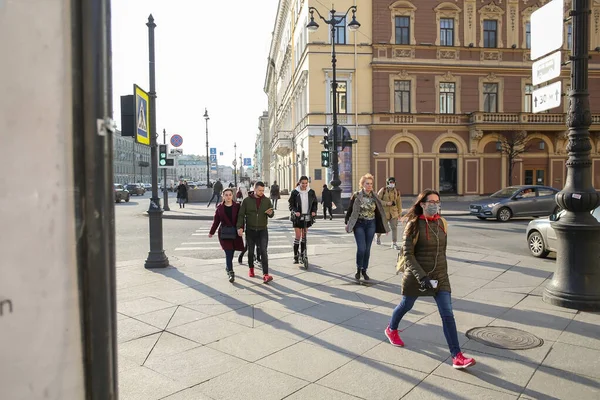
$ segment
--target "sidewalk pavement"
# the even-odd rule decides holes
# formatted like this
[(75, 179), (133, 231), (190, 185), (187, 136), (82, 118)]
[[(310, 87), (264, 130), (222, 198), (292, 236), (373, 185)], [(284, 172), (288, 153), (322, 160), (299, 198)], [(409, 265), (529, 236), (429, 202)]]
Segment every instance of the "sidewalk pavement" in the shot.
[[(305, 271), (290, 263), (292, 253), (270, 256), (270, 272), (275, 278), (270, 284), (263, 284), (261, 278), (247, 278), (245, 266), (235, 266), (236, 280), (233, 285), (226, 280), (223, 260), (203, 260), (170, 256), (172, 267), (160, 270), (144, 270), (143, 259), (117, 263), (119, 370), (120, 399), (127, 400), (288, 399), (292, 400), (339, 399), (562, 399), (600, 399), (600, 314), (560, 308), (542, 302), (541, 294), (554, 268), (555, 262), (497, 252), (449, 246), (448, 253), (454, 309), (462, 350), (477, 359), (477, 364), (466, 371), (453, 370), (437, 309), (432, 298), (421, 298), (400, 324), (406, 348), (390, 346), (383, 333), (393, 310), (400, 300), (399, 287), (401, 276), (395, 274), (396, 251), (374, 246), (371, 253), (370, 282), (358, 284), (353, 281), (355, 246), (309, 245), (310, 269)], [(527, 350), (510, 350), (489, 346), (468, 338), (465, 333), (476, 326), (489, 330), (482, 337), (518, 348), (541, 340), (537, 347)], [(498, 333), (490, 327), (506, 327)]]
[[(184, 208), (179, 208), (179, 205), (170, 199), (169, 207), (171, 211), (166, 211), (162, 214), (164, 219), (206, 220), (213, 220), (215, 210), (214, 203), (208, 208), (206, 202), (198, 203), (187, 203)], [(443, 214), (446, 216), (469, 215), (468, 203), (472, 198), (459, 200), (442, 198)], [(278, 203), (278, 208), (275, 212), (275, 219), (289, 219), (288, 202), (288, 196), (282, 196)], [(407, 210), (411, 207), (413, 198), (403, 198), (403, 209)], [(334, 214), (334, 218), (343, 218), (345, 214)], [(322, 216), (322, 209), (319, 203), (319, 208), (318, 215)], [(148, 215), (145, 211), (144, 215)]]

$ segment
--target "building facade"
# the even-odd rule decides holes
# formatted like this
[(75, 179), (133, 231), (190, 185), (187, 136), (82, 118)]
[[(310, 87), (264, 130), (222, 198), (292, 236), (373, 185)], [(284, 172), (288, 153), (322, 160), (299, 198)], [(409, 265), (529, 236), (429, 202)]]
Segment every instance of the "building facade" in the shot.
[[(269, 182), (277, 180), (282, 190), (294, 189), (300, 176), (305, 175), (309, 177), (313, 189), (320, 195), (323, 185), (332, 179), (329, 169), (321, 167), (321, 155), (324, 130), (331, 127), (333, 95), (332, 86), (332, 42), (330, 26), (326, 24), (315, 14), (315, 20), (321, 27), (315, 32), (309, 32), (306, 27), (310, 20), (309, 7), (314, 6), (324, 18), (330, 19), (329, 11), (321, 2), (314, 0), (280, 0), (275, 22), (267, 67), (264, 90), (268, 97), (267, 125), (270, 136), (270, 171)], [(371, 169), (369, 127), (372, 110), (371, 60), (372, 56), (371, 38), (372, 32), (371, 0), (341, 0), (336, 3), (336, 17), (342, 17), (351, 5), (357, 4), (356, 18), (362, 25), (357, 32), (352, 32), (346, 27), (351, 18), (351, 13), (336, 27), (335, 34), (337, 61), (337, 110), (339, 114), (339, 123), (347, 128), (356, 143), (340, 155), (340, 172), (342, 183), (343, 197), (347, 197), (357, 188), (359, 177)]]
[[(406, 194), (415, 194), (426, 188), (436, 188), (444, 194), (467, 195), (489, 194), (509, 184), (540, 184), (563, 188), (566, 176), (567, 141), (566, 113), (569, 99), (564, 96), (561, 106), (543, 113), (532, 113), (532, 90), (530, 50), (531, 38), (530, 19), (533, 12), (549, 1), (529, 0), (417, 0), (409, 1), (373, 0), (373, 57), (372, 70), (373, 115), (369, 125), (371, 148), (375, 155), (371, 160), (370, 167), (376, 177), (376, 186), (382, 186), (387, 176), (395, 176), (400, 190)], [(600, 24), (600, 1), (594, 1), (591, 21), (589, 85), (592, 120), (591, 128), (594, 186), (600, 190)], [(572, 25), (566, 21), (564, 28), (563, 62), (568, 60), (572, 43)], [(565, 95), (570, 85), (570, 68), (565, 66), (560, 77)], [(571, 0), (565, 0), (565, 19), (571, 7)]]
[(118, 183), (122, 184), (138, 182), (143, 183), (151, 183), (150, 157), (150, 147), (142, 144), (136, 143), (132, 137), (121, 136), (121, 131), (117, 131), (113, 136), (113, 169), (114, 183)]
[(261, 180), (265, 182), (271, 182), (270, 175), (271, 152), (270, 143), (271, 141), (269, 127), (269, 118), (268, 111), (264, 111), (262, 115), (259, 118), (258, 134), (256, 140), (254, 159), (253, 160), (255, 169), (254, 176), (255, 174), (254, 180)]

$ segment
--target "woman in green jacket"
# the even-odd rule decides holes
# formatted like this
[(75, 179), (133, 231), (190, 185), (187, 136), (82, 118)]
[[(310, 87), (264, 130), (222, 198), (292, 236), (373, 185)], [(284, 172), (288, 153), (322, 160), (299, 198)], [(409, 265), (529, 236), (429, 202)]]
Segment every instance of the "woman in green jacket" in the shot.
[(475, 365), (475, 359), (464, 357), (460, 348), (455, 320), (452, 309), (450, 280), (449, 282), (446, 256), (447, 236), (446, 221), (439, 215), (440, 209), (440, 197), (438, 192), (427, 188), (418, 197), (416, 201), (405, 217), (406, 225), (403, 237), (403, 255), (405, 259), (405, 269), (402, 282), (402, 298), (400, 303), (393, 312), (390, 322), (384, 333), (392, 345), (401, 347), (405, 346), (398, 333), (398, 325), (405, 314), (410, 311), (419, 296), (434, 296), (442, 321), (444, 334), (453, 359), (453, 368), (462, 369)]

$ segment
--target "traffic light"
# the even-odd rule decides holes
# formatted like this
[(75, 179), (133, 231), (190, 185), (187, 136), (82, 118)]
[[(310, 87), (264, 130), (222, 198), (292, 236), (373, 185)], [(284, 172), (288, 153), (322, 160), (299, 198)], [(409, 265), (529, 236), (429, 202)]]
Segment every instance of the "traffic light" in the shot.
[(329, 151), (321, 151), (321, 166), (324, 167), (329, 167), (330, 165), (330, 155)]
[(167, 166), (167, 160), (168, 162), (167, 155), (167, 145), (165, 144), (161, 144), (163, 145), (159, 145), (159, 166), (163, 167), (166, 166)]
[(323, 144), (325, 149), (328, 150), (329, 148), (329, 137), (328, 135), (324, 135), (324, 137)]

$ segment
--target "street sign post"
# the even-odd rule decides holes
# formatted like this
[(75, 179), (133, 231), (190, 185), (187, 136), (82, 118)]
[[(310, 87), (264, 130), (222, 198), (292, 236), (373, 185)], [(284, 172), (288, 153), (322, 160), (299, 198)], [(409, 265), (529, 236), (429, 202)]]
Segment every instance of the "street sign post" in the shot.
[(175, 147), (179, 147), (182, 145), (183, 141), (183, 139), (181, 135), (175, 134), (176, 135), (172, 135), (170, 141), (171, 145)]
[(562, 47), (563, 41), (564, 0), (554, 0), (532, 13), (530, 21), (531, 27), (531, 60), (535, 60), (549, 53)]
[(183, 155), (183, 149), (170, 149), (170, 154), (173, 155)]
[(216, 155), (217, 153), (217, 149), (215, 148), (210, 148), (210, 155)]
[(561, 72), (561, 53), (562, 52), (558, 51), (537, 61), (532, 64), (532, 85), (538, 85), (553, 79), (559, 77)]
[(243, 166), (250, 166), (252, 165), (251, 160), (253, 159), (249, 158), (244, 158), (243, 161)]
[(561, 87), (561, 81), (558, 81), (544, 87), (539, 88), (533, 91), (532, 96), (532, 109), (533, 113), (537, 113), (558, 107), (561, 103), (561, 94), (562, 96)]

